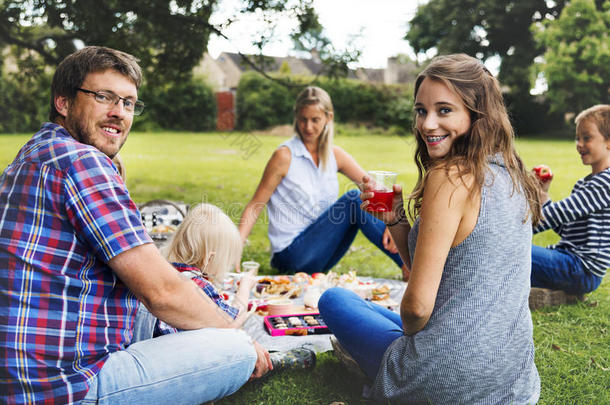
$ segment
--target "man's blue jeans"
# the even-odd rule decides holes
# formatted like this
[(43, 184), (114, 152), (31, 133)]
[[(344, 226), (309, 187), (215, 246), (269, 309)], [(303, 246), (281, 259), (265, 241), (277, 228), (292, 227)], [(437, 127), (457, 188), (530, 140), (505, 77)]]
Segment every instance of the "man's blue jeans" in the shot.
[[(181, 404), (199, 404), (220, 399), (237, 391), (251, 376), (257, 359), (257, 355), (250, 338), (243, 330), (206, 328), (164, 335), (153, 339), (137, 341), (125, 349), (111, 354), (99, 373), (92, 381), (87, 395), (82, 404), (141, 404), (145, 405), (170, 403)], [(152, 335), (152, 328), (148, 324), (135, 327), (141, 337)], [(148, 320), (139, 313), (136, 322)]]
[(384, 353), (393, 341), (403, 336), (402, 321), (399, 314), (379, 305), (364, 300), (352, 291), (337, 286), (324, 292), (321, 297), (318, 304), (319, 311), (325, 322), (341, 344), (350, 354), (370, 379), (374, 380), (378, 372)]
[(290, 245), (281, 251), (273, 254), (270, 265), (284, 273), (297, 272), (304, 272), (311, 273), (328, 271), (345, 255), (360, 228), (367, 238), (394, 261), (401, 268), (403, 263), (399, 255), (391, 253), (384, 249), (382, 240), (385, 224), (360, 208), (361, 202), (359, 190), (350, 190), (340, 198), (313, 223), (294, 239)]
[(556, 249), (550, 249), (534, 245), (532, 247), (532, 261), (531, 286), (556, 290), (561, 290), (569, 294), (579, 295), (591, 292), (597, 288), (603, 279), (595, 275), (586, 270), (580, 260), (574, 255), (564, 250)]

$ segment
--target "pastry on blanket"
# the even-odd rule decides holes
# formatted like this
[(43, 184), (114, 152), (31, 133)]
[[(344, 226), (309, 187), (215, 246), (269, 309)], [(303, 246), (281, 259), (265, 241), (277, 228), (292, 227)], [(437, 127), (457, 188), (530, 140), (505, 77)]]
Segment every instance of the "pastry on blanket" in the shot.
[(309, 274), (302, 272), (298, 272), (294, 274), (293, 279), (294, 283), (299, 284), (311, 284), (312, 282), (312, 278)]
[(387, 285), (383, 285), (372, 290), (372, 296), (371, 300), (376, 301), (380, 301), (385, 300), (390, 298), (390, 289)]
[(176, 227), (171, 225), (167, 225), (161, 224), (163, 225), (158, 225), (152, 228), (151, 232), (154, 233), (172, 233), (176, 231)]

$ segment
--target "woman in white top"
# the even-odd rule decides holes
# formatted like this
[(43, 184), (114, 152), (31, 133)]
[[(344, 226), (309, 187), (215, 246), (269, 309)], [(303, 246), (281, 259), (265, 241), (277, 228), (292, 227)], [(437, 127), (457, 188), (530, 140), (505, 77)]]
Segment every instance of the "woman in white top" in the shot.
[(336, 172), (340, 172), (356, 183), (361, 182), (366, 173), (351, 156), (340, 147), (333, 145), (333, 106), (327, 91), (317, 87), (307, 87), (298, 96), (295, 105), (295, 136), (278, 147), (268, 161), (261, 180), (252, 198), (243, 211), (239, 227), (240, 234), (245, 241), (264, 207), (268, 205), (269, 223), (268, 233), (272, 250), (271, 266), (285, 273), (304, 271), (310, 273), (326, 271), (333, 267), (347, 251), (360, 228), (365, 236), (396, 262), (403, 272), (403, 279), (408, 279), (409, 271), (403, 263), (384, 223), (360, 209), (359, 189), (350, 190), (338, 199), (338, 182)]

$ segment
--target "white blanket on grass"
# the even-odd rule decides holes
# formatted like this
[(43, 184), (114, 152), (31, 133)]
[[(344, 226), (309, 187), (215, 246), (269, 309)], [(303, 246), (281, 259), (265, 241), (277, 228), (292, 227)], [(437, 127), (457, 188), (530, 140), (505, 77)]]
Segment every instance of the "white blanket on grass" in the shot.
[[(304, 346), (309, 348), (318, 353), (332, 350), (330, 339), (331, 334), (325, 334), (301, 336), (271, 336), (265, 328), (263, 323), (264, 317), (254, 314), (244, 323), (244, 328), (249, 335), (269, 351), (282, 351)], [(362, 277), (358, 277), (362, 281), (372, 281), (380, 285), (388, 285), (390, 288), (390, 297), (399, 304), (406, 287), (406, 283), (396, 280)], [(296, 305), (302, 304), (302, 296), (294, 300)], [(398, 312), (399, 308), (397, 307), (392, 309)]]

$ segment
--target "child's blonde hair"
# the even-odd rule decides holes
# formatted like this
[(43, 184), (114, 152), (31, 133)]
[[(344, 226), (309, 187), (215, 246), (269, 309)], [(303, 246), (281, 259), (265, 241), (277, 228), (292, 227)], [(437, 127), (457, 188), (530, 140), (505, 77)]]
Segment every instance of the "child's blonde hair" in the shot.
[[(242, 253), (243, 245), (238, 229), (230, 218), (219, 208), (210, 204), (202, 203), (190, 208), (184, 220), (175, 233), (168, 247), (164, 252), (168, 261), (182, 263), (200, 268), (214, 283), (222, 282), (228, 270), (240, 262)], [(208, 255), (214, 251), (214, 255), (208, 263)]]
[(575, 119), (575, 122), (577, 126), (577, 131), (579, 130), (581, 122), (589, 121), (593, 123), (598, 129), (605, 139), (610, 139), (610, 105), (606, 104), (599, 104), (584, 110), (577, 115)]

